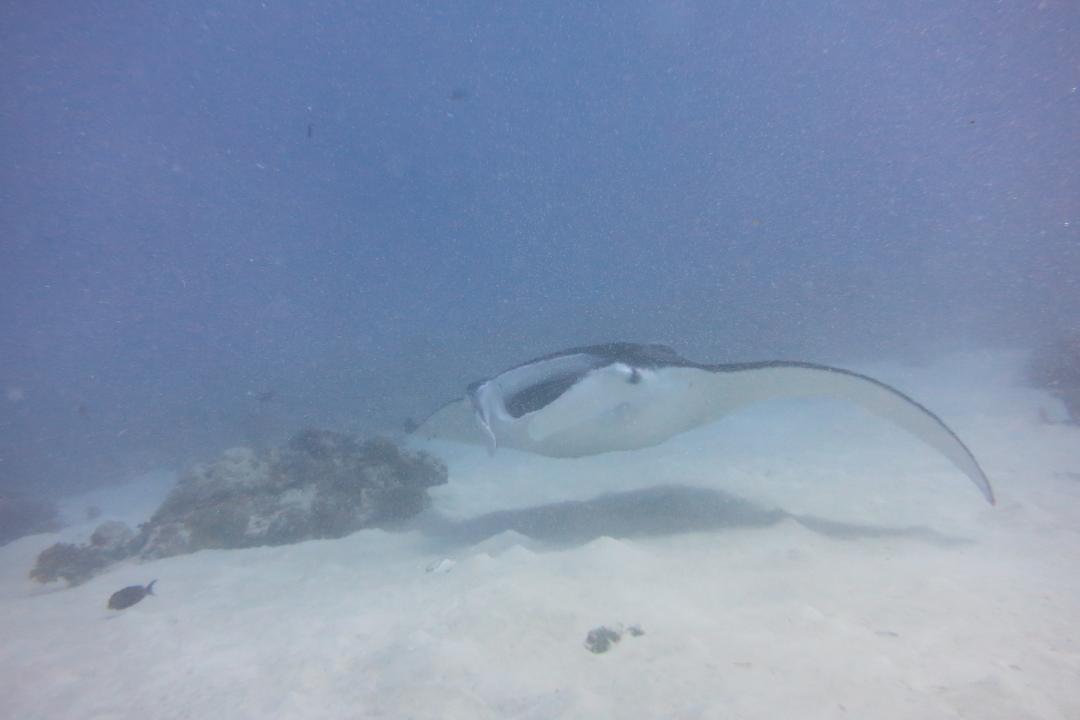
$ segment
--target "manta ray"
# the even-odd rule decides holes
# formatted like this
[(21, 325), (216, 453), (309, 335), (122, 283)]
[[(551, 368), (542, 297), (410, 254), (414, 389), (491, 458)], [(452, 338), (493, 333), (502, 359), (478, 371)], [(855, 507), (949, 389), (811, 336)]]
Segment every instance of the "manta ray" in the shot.
[(674, 436), (713, 421), (752, 403), (776, 398), (825, 397), (850, 401), (896, 425), (940, 452), (973, 482), (990, 504), (996, 502), (990, 482), (971, 451), (938, 416), (901, 391), (871, 377), (840, 368), (806, 362), (772, 361), (709, 365), (688, 360), (666, 345), (619, 342), (571, 348), (530, 360), (468, 386), (465, 396), (444, 405), (416, 428), (415, 434), (424, 438), (486, 443), (490, 453), (503, 446), (556, 458), (572, 458), (655, 446)]

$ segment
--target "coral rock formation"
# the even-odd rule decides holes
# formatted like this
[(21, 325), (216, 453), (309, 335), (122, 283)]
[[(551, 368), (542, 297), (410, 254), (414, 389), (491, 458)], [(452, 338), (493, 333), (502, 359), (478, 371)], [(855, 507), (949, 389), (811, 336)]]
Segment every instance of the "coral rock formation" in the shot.
[(228, 449), (218, 461), (193, 467), (134, 538), (107, 522), (97, 529), (88, 545), (57, 544), (42, 553), (31, 576), (44, 582), (62, 578), (75, 585), (115, 560), (134, 555), (144, 559), (162, 558), (207, 549), (223, 549), (286, 544), (314, 538), (337, 538), (364, 528), (384, 526), (409, 518), (427, 506), (427, 488), (447, 483), (447, 467), (427, 454), (404, 451), (391, 441), (379, 438), (363, 442), (342, 433), (306, 429), (284, 446), (261, 454), (246, 448)]

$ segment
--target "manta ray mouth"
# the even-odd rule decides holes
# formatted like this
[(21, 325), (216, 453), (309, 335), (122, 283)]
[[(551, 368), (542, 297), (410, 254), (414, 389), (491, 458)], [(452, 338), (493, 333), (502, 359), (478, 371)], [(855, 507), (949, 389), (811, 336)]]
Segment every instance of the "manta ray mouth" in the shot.
[(571, 388), (580, 378), (575, 375), (555, 376), (550, 380), (527, 387), (504, 398), (506, 411), (511, 418), (518, 419), (530, 413), (535, 412), (549, 405)]

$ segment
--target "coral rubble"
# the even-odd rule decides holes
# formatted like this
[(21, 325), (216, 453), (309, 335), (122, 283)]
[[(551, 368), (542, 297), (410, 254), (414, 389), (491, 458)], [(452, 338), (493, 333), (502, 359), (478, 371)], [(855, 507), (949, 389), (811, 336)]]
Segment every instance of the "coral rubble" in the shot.
[(44, 583), (63, 580), (70, 585), (81, 584), (106, 567), (129, 556), (133, 549), (132, 544), (135, 534), (125, 524), (117, 521), (107, 521), (96, 528), (88, 543), (77, 545), (69, 543), (58, 543), (51, 546), (39, 555), (29, 577)]

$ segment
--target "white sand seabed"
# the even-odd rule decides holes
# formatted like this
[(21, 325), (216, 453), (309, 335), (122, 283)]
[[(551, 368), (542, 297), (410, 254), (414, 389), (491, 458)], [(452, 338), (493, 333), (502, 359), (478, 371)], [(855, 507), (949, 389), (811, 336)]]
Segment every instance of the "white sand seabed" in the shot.
[[(0, 549), (0, 716), (20, 719), (189, 718), (896, 718), (1080, 718), (1080, 428), (1040, 423), (1037, 410), (1052, 400), (1014, 385), (1015, 357), (969, 355), (926, 368), (858, 368), (899, 386), (942, 415), (971, 447), (996, 485), (998, 507), (987, 506), (973, 485), (938, 455), (885, 424), (843, 406), (814, 402), (762, 405), (652, 449), (579, 460), (554, 460), (447, 444), (431, 447), (450, 464), (450, 483), (432, 492), (435, 509), (453, 519), (674, 483), (714, 489), (794, 513), (880, 528), (920, 526), (909, 534), (833, 536), (788, 519), (772, 525), (548, 543), (510, 532), (472, 545), (441, 546), (421, 532), (364, 531), (340, 540), (240, 551), (210, 551), (143, 564), (125, 563), (77, 588), (38, 587), (24, 577), (36, 554), (58, 536), (28, 537)], [(582, 644), (590, 628), (638, 623), (646, 634), (625, 638), (604, 655), (591, 654)], [(119, 614), (104, 609), (115, 589), (156, 578), (158, 594)], [(445, 557), (443, 572), (424, 572)]]

